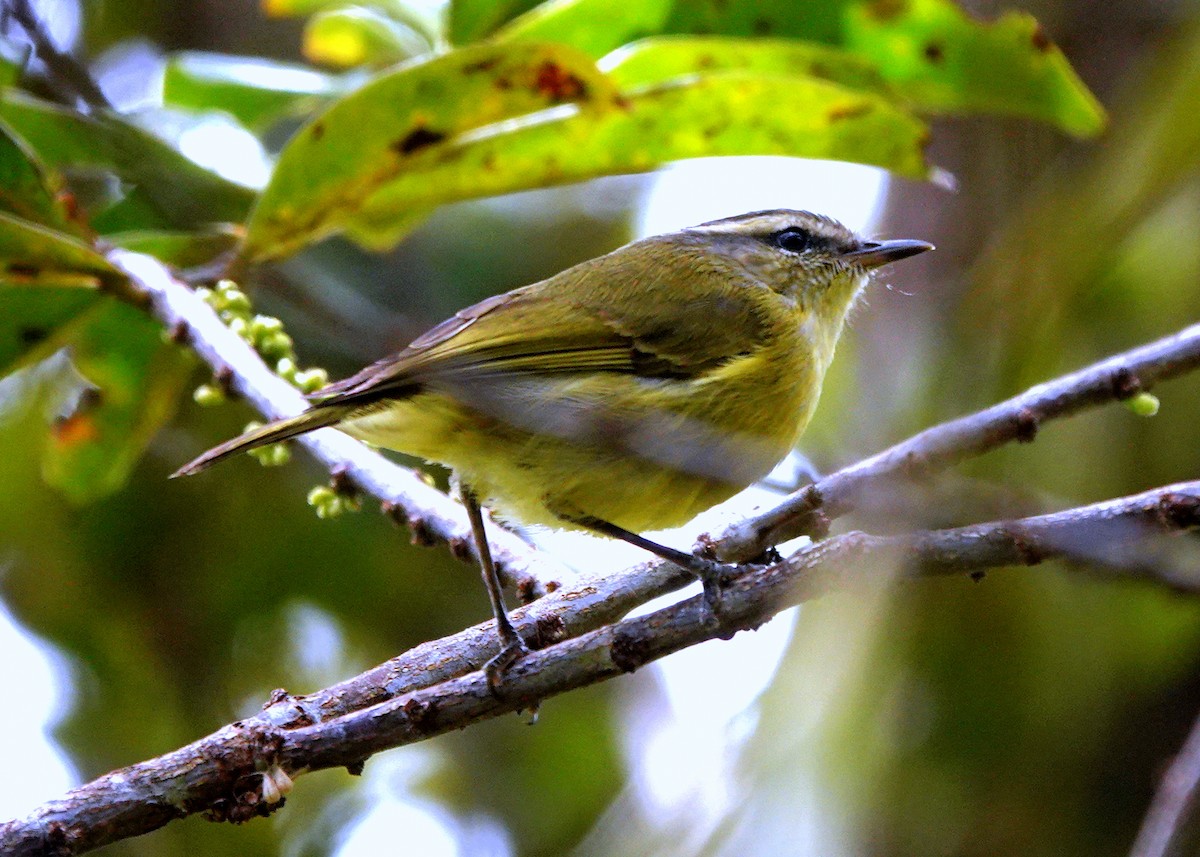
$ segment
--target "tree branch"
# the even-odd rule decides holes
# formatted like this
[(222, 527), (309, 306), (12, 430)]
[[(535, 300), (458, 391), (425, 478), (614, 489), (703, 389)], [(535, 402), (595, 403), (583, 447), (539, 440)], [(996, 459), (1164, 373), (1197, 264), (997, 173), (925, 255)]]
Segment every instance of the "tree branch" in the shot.
[(9, 16), (20, 25), (27, 35), (36, 55), (46, 66), (51, 84), (57, 84), (62, 88), (67, 88), (94, 112), (113, 108), (111, 104), (89, 72), (70, 55), (59, 50), (49, 35), (44, 24), (37, 16), (28, 0), (0, 0), (0, 23)]
[[(807, 546), (780, 563), (748, 569), (723, 591), (720, 625), (711, 622), (702, 596), (693, 597), (645, 616), (625, 619), (529, 654), (507, 672), (501, 696), (491, 692), (483, 672), (473, 672), (391, 695), (374, 683), (382, 671), (390, 672), (398, 689), (419, 663), (403, 664), (408, 654), (339, 687), (310, 697), (291, 697), (279, 690), (264, 711), (169, 754), (106, 775), (0, 828), (0, 850), (13, 857), (76, 854), (161, 827), (171, 819), (201, 812), (217, 820), (241, 821), (277, 808), (276, 793), (301, 773), (342, 765), (357, 773), (369, 755), (535, 705), (543, 699), (625, 673), (699, 642), (756, 627), (786, 607), (834, 591), (928, 576), (965, 573), (1019, 563), (1029, 565), (1053, 558), (1085, 559), (1114, 577), (1156, 581), (1194, 593), (1200, 592), (1200, 577), (1194, 555), (1173, 563), (1161, 535), (1200, 526), (1200, 484), (1199, 480), (1049, 515), (893, 537), (850, 533)], [(575, 614), (608, 607), (591, 585), (554, 594), (519, 611), (521, 621), (567, 630), (580, 623)], [(477, 665), (479, 648), (494, 646), (490, 623), (428, 646), (427, 666), (444, 651), (457, 649)], [(371, 704), (328, 718), (318, 699), (350, 693)]]
[(1197, 719), (1183, 747), (1164, 775), (1131, 851), (1131, 857), (1186, 857), (1197, 853), (1197, 844), (1200, 839), (1200, 719)]
[[(179, 340), (188, 344), (232, 390), (248, 400), (267, 420), (296, 415), (309, 405), (301, 393), (271, 370), (253, 348), (223, 324), (212, 309), (155, 258), (115, 248), (107, 253), (109, 260), (129, 277), (132, 288), (144, 295), (150, 312)], [(464, 510), (447, 495), (423, 482), (413, 471), (400, 467), (342, 432), (325, 428), (297, 438), (331, 472), (381, 501), (385, 512), (399, 523), (407, 523), (415, 543), (445, 542), (460, 560), (475, 562), (475, 548)], [(506, 583), (515, 586), (524, 600), (539, 597), (557, 587), (562, 567), (512, 534), (494, 527), (489, 534), (495, 560)]]
[(1150, 389), (1154, 384), (1200, 368), (1200, 323), (1157, 341), (1101, 361), (1076, 372), (1036, 386), (1019, 395), (980, 412), (932, 427), (890, 448), (812, 483), (769, 511), (729, 527), (718, 538), (703, 537), (700, 544), (708, 552), (725, 561), (744, 561), (760, 555), (768, 548), (801, 535), (823, 535), (832, 520), (853, 510), (867, 494), (887, 491), (901, 483), (919, 480), (970, 457), (979, 455), (1012, 441), (1031, 442), (1044, 421), (1074, 414), (1084, 408), (1128, 398)]

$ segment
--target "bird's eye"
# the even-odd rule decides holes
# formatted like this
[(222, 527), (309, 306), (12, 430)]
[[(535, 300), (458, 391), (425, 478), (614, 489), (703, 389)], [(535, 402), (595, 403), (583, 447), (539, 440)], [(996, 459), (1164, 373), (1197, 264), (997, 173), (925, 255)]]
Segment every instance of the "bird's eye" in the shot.
[(796, 227), (790, 227), (774, 233), (770, 236), (770, 242), (780, 249), (792, 253), (801, 253), (815, 249), (820, 242), (818, 238), (806, 230)]

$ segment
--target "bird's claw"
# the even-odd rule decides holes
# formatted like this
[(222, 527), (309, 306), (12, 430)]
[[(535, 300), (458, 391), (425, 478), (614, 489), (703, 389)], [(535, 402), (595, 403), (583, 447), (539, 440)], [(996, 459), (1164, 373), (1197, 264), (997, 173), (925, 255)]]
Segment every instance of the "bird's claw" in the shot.
[(529, 652), (528, 648), (520, 638), (516, 637), (505, 644), (499, 653), (486, 662), (483, 668), (486, 676), (489, 689), (493, 695), (499, 697), (505, 673), (512, 665)]

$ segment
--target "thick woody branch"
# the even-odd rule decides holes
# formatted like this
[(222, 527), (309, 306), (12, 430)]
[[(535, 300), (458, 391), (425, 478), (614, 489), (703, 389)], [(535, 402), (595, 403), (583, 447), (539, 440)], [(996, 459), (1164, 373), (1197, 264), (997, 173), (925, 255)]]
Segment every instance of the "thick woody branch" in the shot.
[[(1151, 580), (1191, 592), (1200, 592), (1200, 576), (1190, 544), (1163, 536), (1200, 525), (1200, 482), (1191, 482), (1050, 515), (900, 536), (842, 535), (806, 547), (780, 563), (748, 570), (724, 589), (719, 623), (713, 622), (700, 595), (647, 615), (616, 622), (529, 654), (507, 671), (501, 694), (492, 693), (482, 672), (473, 672), (395, 695), (339, 716), (322, 719), (309, 698), (292, 698), (281, 692), (261, 715), (238, 722), (176, 752), (108, 774), (42, 807), (26, 818), (0, 826), (0, 850), (13, 856), (75, 854), (157, 828), (172, 819), (199, 812), (221, 820), (243, 820), (275, 809), (278, 790), (301, 773), (340, 765), (357, 772), (370, 755), (537, 704), (546, 698), (620, 675), (699, 642), (756, 627), (786, 607), (835, 590), (887, 584), (897, 579), (975, 572), (1013, 564), (1034, 564), (1054, 557), (1081, 560), (1116, 577)], [(555, 627), (570, 628), (576, 621), (573, 614), (597, 607), (592, 586), (557, 593), (525, 609)], [(464, 645), (461, 635), (432, 647)]]
[(717, 538), (704, 538), (705, 549), (724, 561), (743, 561), (759, 555), (768, 548), (801, 535), (823, 535), (830, 521), (855, 509), (868, 493), (885, 491), (899, 483), (921, 480), (967, 458), (976, 456), (1012, 441), (1030, 442), (1045, 421), (1068, 416), (1088, 407), (1130, 398), (1156, 384), (1200, 367), (1200, 323), (1166, 338), (1109, 358), (1078, 371), (1034, 387), (1021, 394), (985, 410), (928, 429), (892, 447), (812, 483), (766, 513), (735, 524)]
[[(177, 338), (194, 350), (231, 389), (251, 403), (260, 414), (269, 420), (296, 415), (308, 406), (302, 393), (271, 371), (254, 349), (221, 322), (213, 310), (187, 286), (173, 277), (161, 262), (148, 256), (116, 249), (109, 251), (109, 260), (129, 277), (133, 289), (145, 294), (151, 313)], [(399, 522), (407, 524), (416, 543), (446, 542), (458, 558), (474, 561), (474, 545), (464, 510), (445, 494), (424, 483), (414, 472), (399, 466), (346, 435), (330, 428), (300, 436), (299, 441), (334, 475), (381, 501), (386, 512)], [(539, 597), (555, 587), (562, 568), (510, 533), (493, 528), (490, 537), (493, 553), (505, 582), (516, 587), (525, 599)]]

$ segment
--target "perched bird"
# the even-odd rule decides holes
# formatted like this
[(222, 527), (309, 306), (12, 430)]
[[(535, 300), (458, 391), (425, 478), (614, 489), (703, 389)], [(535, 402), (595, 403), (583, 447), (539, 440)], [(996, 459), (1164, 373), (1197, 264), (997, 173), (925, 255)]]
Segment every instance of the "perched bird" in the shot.
[(629, 541), (698, 573), (715, 597), (717, 564), (645, 539), (637, 531), (678, 526), (766, 475), (796, 444), (809, 421), (849, 310), (873, 269), (933, 248), (916, 240), (866, 241), (830, 218), (802, 211), (757, 211), (638, 241), (534, 284), (483, 300), (437, 325), (401, 351), (319, 391), (307, 412), (263, 426), (209, 450), (173, 475), (191, 475), (230, 455), (332, 425), (355, 437), (450, 467), (471, 518), (502, 646), (489, 675), (496, 675), (525, 649), (508, 619), (483, 528), (480, 503), (518, 523), (584, 529)]

